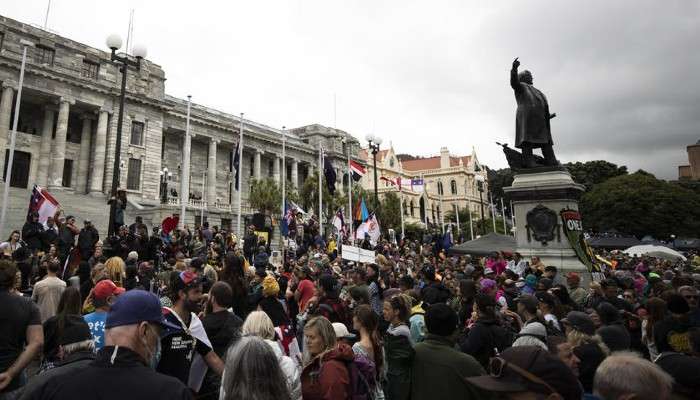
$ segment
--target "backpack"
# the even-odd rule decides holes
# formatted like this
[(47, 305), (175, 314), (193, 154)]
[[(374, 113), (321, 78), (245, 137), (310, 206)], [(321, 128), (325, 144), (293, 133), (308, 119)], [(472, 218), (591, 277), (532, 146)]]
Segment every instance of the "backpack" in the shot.
[(349, 400), (373, 400), (375, 389), (377, 384), (376, 379), (376, 367), (373, 361), (361, 354), (355, 354), (353, 360), (346, 363), (350, 382), (349, 387)]

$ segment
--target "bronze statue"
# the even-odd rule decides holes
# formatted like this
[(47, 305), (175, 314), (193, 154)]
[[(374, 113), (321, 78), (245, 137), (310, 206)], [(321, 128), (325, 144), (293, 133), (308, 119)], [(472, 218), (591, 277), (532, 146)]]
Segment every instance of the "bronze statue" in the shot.
[(540, 148), (544, 159), (544, 166), (555, 166), (560, 165), (554, 154), (550, 126), (550, 119), (554, 118), (557, 114), (550, 114), (547, 100), (544, 94), (533, 86), (532, 74), (527, 69), (518, 74), (519, 60), (515, 57), (510, 74), (510, 82), (514, 92), (517, 104), (516, 123), (516, 132), (515, 147), (522, 149), (522, 165), (525, 169), (541, 166), (533, 155), (533, 149)]

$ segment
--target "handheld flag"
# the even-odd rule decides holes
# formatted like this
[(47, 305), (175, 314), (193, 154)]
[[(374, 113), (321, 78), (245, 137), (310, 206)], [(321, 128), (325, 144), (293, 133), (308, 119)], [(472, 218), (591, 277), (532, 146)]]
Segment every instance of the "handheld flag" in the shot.
[(336, 174), (335, 170), (332, 166), (328, 158), (324, 158), (324, 173), (329, 192), (333, 196), (335, 192)]
[(343, 212), (341, 207), (336, 213), (332, 221), (332, 225), (336, 228), (338, 233), (340, 234), (344, 232), (344, 228), (345, 226)]
[(239, 141), (236, 147), (235, 154), (233, 160), (232, 169), (236, 170), (235, 171), (235, 184), (236, 190), (240, 190), (239, 182), (240, 176), (240, 151), (239, 145), (240, 147), (240, 141)]
[(49, 217), (53, 217), (55, 215), (56, 211), (60, 205), (58, 201), (47, 191), (36, 185), (32, 189), (28, 210), (28, 216), (33, 212), (37, 212), (39, 215), (39, 222), (43, 224)]
[(360, 220), (364, 222), (365, 221), (369, 218), (370, 215), (365, 203), (364, 198), (363, 198), (361, 202), (360, 209), (361, 214), (360, 215)]
[(354, 181), (358, 181), (362, 178), (361, 177), (365, 175), (366, 171), (366, 170), (363, 166), (356, 162), (352, 160), (350, 160), (350, 169), (352, 173), (352, 177)]
[(285, 201), (285, 214), (280, 220), (280, 231), (281, 235), (285, 237), (288, 236), (289, 230), (289, 226), (293, 218), (293, 209), (288, 202)]

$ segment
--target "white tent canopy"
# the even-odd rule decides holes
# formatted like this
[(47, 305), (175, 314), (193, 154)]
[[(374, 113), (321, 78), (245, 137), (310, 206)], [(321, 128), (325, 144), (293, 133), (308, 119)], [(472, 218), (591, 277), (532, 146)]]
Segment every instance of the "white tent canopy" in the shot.
[(686, 258), (680, 253), (674, 250), (664, 246), (650, 245), (637, 245), (627, 248), (624, 253), (631, 256), (641, 256), (645, 255), (647, 256), (660, 258), (668, 260), (675, 261), (679, 259), (686, 262)]

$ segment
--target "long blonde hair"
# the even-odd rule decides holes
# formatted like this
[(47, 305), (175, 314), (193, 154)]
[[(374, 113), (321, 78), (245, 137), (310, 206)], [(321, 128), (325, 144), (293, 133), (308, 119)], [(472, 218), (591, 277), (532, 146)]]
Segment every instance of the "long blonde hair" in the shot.
[(304, 365), (308, 364), (316, 358), (322, 359), (322, 356), (327, 352), (331, 350), (336, 346), (337, 340), (332, 324), (328, 319), (322, 316), (311, 318), (304, 326), (304, 332), (313, 329), (315, 329), (323, 342), (323, 350), (313, 358), (307, 351), (308, 346), (304, 345)]
[(107, 274), (107, 278), (113, 281), (117, 287), (123, 287), (123, 281), (125, 277), (125, 264), (123, 260), (119, 257), (115, 256), (108, 259), (105, 263), (105, 270)]
[(568, 343), (573, 347), (577, 347), (581, 345), (586, 344), (592, 343), (597, 345), (605, 355), (609, 355), (610, 351), (606, 344), (605, 344), (600, 336), (596, 334), (592, 336), (575, 329), (571, 329), (566, 335)]

